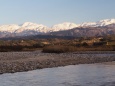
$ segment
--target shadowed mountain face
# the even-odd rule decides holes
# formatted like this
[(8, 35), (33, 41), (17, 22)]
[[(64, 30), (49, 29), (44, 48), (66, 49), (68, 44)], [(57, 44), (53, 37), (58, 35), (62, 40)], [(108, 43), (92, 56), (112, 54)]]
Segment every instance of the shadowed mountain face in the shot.
[(81, 37), (85, 37), (98, 36), (111, 35), (115, 34), (115, 24), (111, 24), (111, 25), (99, 27), (80, 27), (69, 30), (64, 31), (52, 32), (51, 31), (50, 35), (63, 36), (68, 36)]

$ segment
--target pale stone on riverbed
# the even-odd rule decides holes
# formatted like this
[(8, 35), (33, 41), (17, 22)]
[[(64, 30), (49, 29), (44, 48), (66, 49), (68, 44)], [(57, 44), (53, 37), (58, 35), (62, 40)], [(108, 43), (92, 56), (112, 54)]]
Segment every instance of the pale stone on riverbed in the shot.
[[(33, 52), (0, 52), (0, 71), (1, 75), (3, 73), (9, 73), (20, 72), (32, 70), (46, 68), (48, 68), (62, 66), (71, 65), (82, 64), (99, 63), (104, 62), (108, 62), (115, 61), (115, 51), (88, 51), (69, 53), (58, 53), (60, 54), (52, 53), (43, 53), (40, 51), (35, 51)], [(115, 64), (115, 63), (102, 63), (105, 64)]]

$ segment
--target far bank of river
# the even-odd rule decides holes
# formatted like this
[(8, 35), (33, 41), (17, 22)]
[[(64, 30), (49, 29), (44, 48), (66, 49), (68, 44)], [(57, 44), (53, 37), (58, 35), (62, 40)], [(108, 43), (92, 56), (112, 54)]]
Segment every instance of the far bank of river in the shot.
[(115, 51), (85, 51), (81, 52), (67, 53), (62, 53), (58, 54), (52, 53), (43, 53), (39, 51), (35, 51), (33, 52), (1, 52), (0, 55), (0, 72), (1, 74), (6, 73), (11, 73), (27, 71), (32, 70), (38, 69), (49, 68), (63, 66), (71, 65), (84, 64), (99, 63), (104, 62), (108, 62), (115, 61)]

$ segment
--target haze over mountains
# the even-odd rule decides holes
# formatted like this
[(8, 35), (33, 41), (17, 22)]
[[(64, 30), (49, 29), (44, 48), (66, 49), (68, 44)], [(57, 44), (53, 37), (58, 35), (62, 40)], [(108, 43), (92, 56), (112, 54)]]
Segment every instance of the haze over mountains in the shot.
[(73, 36), (77, 37), (90, 36), (101, 36), (111, 34), (115, 34), (115, 19), (104, 19), (106, 20), (101, 20), (97, 22), (87, 22), (80, 24), (71, 23), (67, 22), (60, 24), (55, 25), (51, 27), (48, 27), (44, 25), (40, 24), (33, 23), (29, 22), (25, 22), (24, 24), (20, 25), (10, 24), (12, 25), (1, 25), (0, 28), (0, 38), (9, 37), (25, 36), (38, 35), (42, 34), (43, 35), (47, 34), (51, 35), (64, 36)]

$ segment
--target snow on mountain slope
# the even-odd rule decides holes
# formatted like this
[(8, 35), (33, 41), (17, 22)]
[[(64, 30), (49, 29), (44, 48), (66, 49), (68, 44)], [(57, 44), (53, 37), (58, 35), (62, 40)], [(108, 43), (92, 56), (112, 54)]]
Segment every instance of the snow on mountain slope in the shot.
[(80, 24), (80, 27), (92, 27), (105, 26), (112, 24), (115, 24), (115, 19), (104, 19), (106, 20), (101, 20), (97, 22), (87, 22)]
[(22, 25), (19, 29), (14, 32), (17, 34), (19, 35), (17, 36), (22, 36), (26, 35), (24, 36), (31, 35), (37, 35), (35, 34), (45, 33), (52, 32), (65, 30), (72, 29), (76, 27), (77, 27), (79, 26), (73, 23), (68, 23), (68, 22), (60, 24), (55, 25), (51, 28), (48, 27), (41, 24), (39, 24), (28, 22), (26, 22), (23, 24)]
[(79, 27), (79, 23), (78, 25), (74, 23), (65, 22), (65, 23), (54, 25), (52, 28), (52, 32), (55, 31), (65, 30), (72, 29), (76, 27)]
[(8, 32), (12, 33), (16, 30), (20, 28), (20, 26), (13, 24), (9, 25), (1, 25), (0, 28), (0, 32)]
[(96, 22), (87, 22), (89, 23), (86, 22), (79, 25), (81, 26), (78, 27), (96, 27), (96, 25), (97, 27)]
[(17, 36), (23, 36), (32, 35), (36, 35), (38, 34), (52, 32), (59, 31), (72, 29), (78, 27), (95, 27), (104, 26), (112, 24), (115, 24), (115, 19), (104, 19), (106, 20), (101, 20), (97, 22), (88, 22), (80, 24), (71, 23), (67, 22), (60, 24), (55, 25), (51, 27), (48, 27), (44, 25), (35, 23), (27, 22), (23, 23), (25, 24), (19, 25), (12, 24), (10, 25), (1, 25), (0, 28), (0, 33), (3, 35), (1, 36), (5, 35), (3, 36), (7, 35), (9, 36), (11, 34), (15, 34)]
[(19, 29), (14, 32), (16, 33), (20, 33), (24, 31), (34, 31), (42, 33), (46, 33), (49, 32), (49, 28), (48, 27), (41, 24), (38, 24), (29, 22), (25, 22)]
[(99, 20), (101, 21), (97, 22), (97, 26), (106, 26), (111, 24), (115, 24), (115, 19), (106, 19), (104, 20)]

